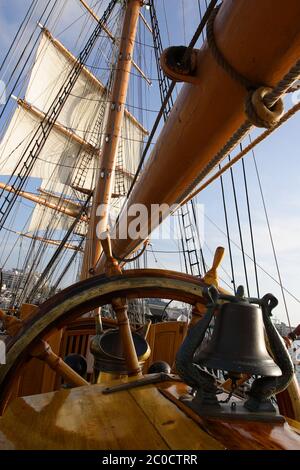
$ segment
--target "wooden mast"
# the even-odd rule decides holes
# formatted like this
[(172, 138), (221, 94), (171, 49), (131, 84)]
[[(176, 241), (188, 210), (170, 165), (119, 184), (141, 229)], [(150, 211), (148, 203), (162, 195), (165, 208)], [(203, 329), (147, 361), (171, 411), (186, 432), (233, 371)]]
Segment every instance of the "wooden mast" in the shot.
[[(137, 65), (135, 61), (131, 57), (132, 64), (133, 66), (145, 81), (150, 85), (152, 84), (151, 80), (147, 77), (140, 67)], [(98, 15), (94, 12), (92, 8), (89, 7), (85, 0), (79, 0), (82, 5), (98, 23), (99, 19)], [(103, 28), (103, 30), (111, 40), (114, 44), (116, 42), (116, 38), (106, 25), (104, 23)], [(152, 31), (146, 20), (143, 15), (139, 11), (139, 15), (144, 23), (151, 33), (152, 33)]]
[[(87, 278), (99, 259), (102, 252), (102, 242), (99, 235), (107, 233), (108, 218), (112, 194), (117, 152), (123, 121), (132, 63), (133, 52), (141, 4), (141, 0), (128, 0), (125, 5), (125, 13), (120, 42), (118, 59), (112, 87), (111, 102), (108, 117), (103, 148), (99, 154), (100, 162), (100, 168), (96, 177), (96, 184), (91, 212), (88, 234), (86, 240), (82, 269), (82, 279)], [(116, 314), (128, 372), (132, 376), (139, 376), (141, 372), (130, 328), (127, 310), (127, 303), (125, 298), (115, 298), (112, 303)], [(114, 265), (109, 239), (105, 239), (103, 244), (108, 264)], [(115, 266), (116, 273), (122, 272), (119, 267)], [(102, 208), (99, 214), (99, 207)]]
[[(128, 0), (126, 8), (119, 49), (119, 56), (113, 83), (111, 99), (111, 106), (109, 111), (104, 145), (99, 157), (101, 160), (100, 169), (96, 178), (97, 183), (91, 213), (91, 217), (85, 250), (82, 273), (82, 279), (89, 277), (89, 270), (95, 266), (102, 252), (101, 241), (97, 236), (96, 229), (99, 234), (107, 231), (109, 205), (111, 201), (113, 180), (116, 162), (116, 157), (121, 131), (132, 63), (132, 59), (135, 39), (141, 3), (140, 0)], [(100, 217), (97, 214), (97, 210), (100, 205), (105, 208)]]

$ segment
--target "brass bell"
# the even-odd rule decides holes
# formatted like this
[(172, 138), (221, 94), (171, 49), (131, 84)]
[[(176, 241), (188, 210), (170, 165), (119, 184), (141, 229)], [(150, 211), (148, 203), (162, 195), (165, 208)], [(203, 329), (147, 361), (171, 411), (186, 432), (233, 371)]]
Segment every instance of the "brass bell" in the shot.
[(217, 313), (213, 333), (210, 341), (198, 349), (195, 355), (195, 363), (210, 369), (218, 369), (237, 374), (245, 373), (246, 374), (266, 376), (281, 376), (282, 372), (268, 353), (264, 336), (264, 327), (262, 309), (241, 299), (238, 301), (223, 304), (219, 312)]

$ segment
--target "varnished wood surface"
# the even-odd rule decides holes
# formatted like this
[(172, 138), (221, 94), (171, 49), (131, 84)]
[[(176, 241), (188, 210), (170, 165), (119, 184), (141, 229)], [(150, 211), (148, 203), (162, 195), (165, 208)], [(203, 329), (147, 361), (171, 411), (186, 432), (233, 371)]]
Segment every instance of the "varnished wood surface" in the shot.
[(200, 449), (221, 449), (225, 447), (205, 432), (153, 386), (149, 386), (134, 390), (120, 392), (109, 395), (102, 395), (103, 385), (96, 385), (88, 387), (84, 387), (28, 397), (18, 398), (11, 404), (0, 421), (0, 449), (66, 449), (131, 450)]
[(201, 418), (179, 401), (178, 397), (187, 391), (183, 383), (165, 383), (158, 386), (148, 386), (106, 395), (101, 393), (105, 385), (98, 385), (15, 399), (0, 420), (0, 449), (52, 449), (155, 450), (219, 450), (223, 449), (238, 450), (293, 450), (300, 449), (300, 423), (289, 419), (285, 424)]
[(166, 384), (160, 387), (163, 394), (169, 398), (182, 410), (196, 422), (200, 425), (200, 427), (212, 436), (229, 450), (300, 450), (300, 437), (296, 422), (288, 419), (286, 423), (266, 423), (254, 421), (244, 421), (220, 419), (211, 419), (200, 417), (190, 409), (183, 404), (179, 399), (180, 396), (185, 394), (187, 390), (187, 386), (183, 383), (171, 384)]
[(286, 420), (290, 427), (296, 432), (300, 435), (300, 422), (289, 418), (286, 418)]
[(148, 386), (131, 390), (130, 393), (149, 420), (153, 423), (159, 433), (168, 445), (170, 449), (183, 450), (221, 450), (225, 447), (204, 431), (194, 422), (183, 413), (176, 409), (171, 401), (165, 400), (165, 397), (156, 389), (152, 389), (150, 394)]
[(148, 337), (147, 338), (151, 352), (149, 357), (144, 366), (143, 372), (147, 373), (149, 366), (156, 361), (165, 361), (172, 367), (174, 363), (176, 354), (186, 335), (187, 327), (187, 322), (163, 322), (161, 323), (156, 323), (151, 325)]

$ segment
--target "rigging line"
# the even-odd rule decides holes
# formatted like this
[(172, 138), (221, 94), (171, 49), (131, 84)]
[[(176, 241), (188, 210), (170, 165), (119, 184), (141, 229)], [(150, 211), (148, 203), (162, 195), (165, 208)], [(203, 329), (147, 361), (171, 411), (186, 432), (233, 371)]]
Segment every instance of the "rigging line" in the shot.
[(185, 268), (185, 272), (188, 273), (188, 265), (187, 254), (186, 256), (187, 251), (185, 250), (184, 241), (184, 236), (183, 238), (184, 231), (182, 218), (178, 218), (179, 230), (181, 234), (181, 238), (180, 236), (181, 242), (182, 250), (184, 261)]
[[(40, 38), (40, 34), (39, 34), (32, 47), (27, 58), (27, 59), (22, 67), (20, 72), (11, 91), (3, 108), (0, 114), (0, 119), (1, 119), (8, 105), (10, 96), (14, 93), (16, 88), (23, 73), (27, 65), (28, 61), (32, 54)], [(18, 68), (25, 53), (36, 31), (37, 26), (33, 31), (28, 40), (19, 58), (17, 63), (14, 68), (8, 80), (7, 87), (10, 82), (15, 72)], [(46, 19), (45, 25), (47, 23), (54, 10), (58, 0), (56, 0), (52, 7)], [(39, 19), (39, 22), (41, 22), (45, 13), (47, 10), (50, 3), (49, 1), (42, 14)]]
[(82, 238), (79, 243), (78, 246), (78, 251), (74, 251), (74, 252), (71, 257), (67, 264), (62, 271), (53, 287), (53, 292), (55, 293), (56, 291), (63, 279), (66, 275), (71, 267), (73, 263), (79, 254), (79, 253), (84, 241), (84, 238)]
[[(247, 266), (246, 262), (244, 246), (243, 237), (241, 226), (240, 216), (238, 202), (236, 189), (234, 175), (233, 170), (234, 169), (230, 168), (231, 179), (234, 198), (235, 207), (237, 219), (239, 235), (242, 252), (243, 265), (244, 269), (246, 284), (248, 296), (249, 298), (250, 296), (249, 281), (248, 279)], [(230, 161), (230, 157), (229, 155), (229, 159)]]
[(185, 9), (184, 0), (181, 0), (182, 6), (182, 11), (183, 27), (184, 42), (185, 44), (187, 43), (186, 36), (186, 30), (185, 13)]
[(23, 239), (21, 237), (20, 241), (20, 245), (18, 254), (17, 267), (18, 272), (20, 269), (20, 262), (22, 247), (23, 243)]
[[(280, 284), (276, 278), (272, 276), (269, 272), (258, 263), (257, 262), (257, 267), (263, 272), (273, 281), (278, 285), (281, 287)], [(221, 233), (226, 237), (227, 237), (226, 233), (206, 214), (204, 214), (205, 218)], [(283, 290), (298, 303), (300, 304), (300, 299), (298, 298), (285, 287), (282, 285)], [(231, 238), (230, 237), (231, 242), (235, 247), (241, 251), (241, 247)], [(250, 255), (249, 255), (245, 252), (246, 257), (253, 262), (254, 261)]]
[(198, 4), (200, 19), (202, 16), (201, 5), (200, 0), (198, 0)]
[[(60, 36), (71, 28), (81, 19), (85, 16), (88, 15), (88, 12), (86, 11), (71, 23), (64, 29), (61, 32), (57, 33), (56, 37), (58, 37)], [(101, 0), (99, 0), (90, 8), (95, 8)], [(102, 37), (106, 37), (108, 36), (104, 36)]]
[(20, 241), (20, 247), (19, 252), (17, 266), (18, 271), (19, 269), (19, 265), (21, 264), (20, 262), (22, 249), (23, 247), (23, 238), (21, 238)]
[[(11, 52), (14, 47), (16, 48), (17, 47), (26, 28), (30, 20), (34, 10), (38, 1), (39, 0), (32, 0), (32, 1), (23, 20), (20, 25), (16, 33), (8, 50), (1, 64), (0, 69), (0, 73), (5, 63)], [(20, 37), (17, 42), (17, 39), (22, 29), (23, 29), (23, 31)]]
[(48, 293), (48, 297), (49, 295), (49, 291), (51, 287), (50, 283), (55, 281), (56, 276), (58, 276), (65, 262), (66, 262), (65, 253), (61, 253), (58, 257), (52, 268), (44, 280), (42, 285), (41, 288), (44, 289), (47, 287), (47, 283), (49, 284)]
[[(221, 175), (220, 180), (222, 197), (224, 212), (226, 231), (226, 235), (229, 252), (230, 263), (231, 271), (231, 278), (234, 290), (235, 294), (236, 292), (236, 286), (234, 270), (233, 259), (232, 249), (230, 236), (228, 215), (225, 195), (225, 191), (223, 178)], [(221, 165), (219, 165), (219, 168), (221, 168)]]
[[(39, 243), (37, 239), (33, 238), (30, 245), (30, 248), (27, 253), (27, 256), (24, 263), (24, 273), (29, 265), (30, 269), (26, 276), (26, 281), (25, 283), (26, 287), (19, 295), (19, 302), (22, 303), (22, 299), (24, 299), (29, 288), (30, 284), (34, 278), (37, 267), (41, 265), (43, 261), (43, 256), (51, 249), (49, 246), (49, 250), (47, 246)], [(55, 227), (51, 228), (46, 231), (45, 237), (49, 237), (52, 238), (51, 234), (55, 233)], [(38, 228), (34, 233), (34, 238), (38, 232)], [(37, 247), (38, 247), (36, 251), (33, 250)], [(33, 256), (34, 260), (30, 261)]]
[[(2, 269), (5, 267), (12, 253), (13, 253), (19, 239), (19, 236), (14, 243), (12, 247), (7, 256), (2, 263)], [(5, 252), (6, 252), (6, 248), (9, 240), (8, 236), (2, 252), (1, 259), (2, 262), (2, 257)], [(14, 225), (17, 214), (17, 210), (11, 220), (11, 226)], [(9, 233), (13, 232), (13, 230), (6, 227), (5, 230)], [(29, 220), (30, 216), (29, 216), (26, 221), (23, 227), (23, 229), (24, 229)]]
[[(58, 229), (60, 221), (61, 221), (62, 217), (58, 219), (57, 218), (55, 226), (53, 225), (49, 226), (46, 232), (45, 237), (52, 238), (52, 236), (54, 233), (56, 229)], [(46, 253), (46, 246), (44, 252), (40, 252), (40, 258), (38, 261), (36, 258), (35, 263), (37, 265), (39, 261), (41, 261), (42, 256)], [(38, 229), (37, 227), (34, 234), (37, 235)], [(44, 210), (43, 209), (42, 214), (44, 214), (48, 211)], [(42, 223), (43, 216), (41, 217), (41, 221)], [(57, 210), (53, 210), (55, 211), (56, 214), (57, 212)], [(52, 209), (49, 209), (49, 211), (52, 211)], [(32, 213), (31, 214), (32, 216)], [(26, 264), (25, 265), (26, 267)]]
[(198, 238), (200, 253), (203, 270), (203, 273), (206, 274), (206, 266), (203, 249), (202, 250), (202, 245), (199, 228), (198, 226), (196, 212), (195, 206), (195, 202), (191, 200), (191, 204), (192, 210), (195, 226), (196, 233)]
[[(6, 197), (0, 208), (1, 219), (0, 222), (0, 230), (9, 214), (14, 204), (19, 192), (23, 187), (26, 182), (35, 163), (37, 157), (40, 153), (53, 127), (55, 122), (63, 107), (79, 76), (82, 69), (82, 64), (89, 56), (97, 40), (98, 36), (107, 17), (109, 17), (116, 4), (117, 0), (111, 0), (108, 7), (96, 27), (93, 31), (85, 47), (79, 55), (78, 60), (71, 69), (68, 78), (59, 91), (36, 132), (24, 151), (23, 154), (26, 158), (20, 171), (15, 175), (19, 165), (15, 168), (14, 173), (10, 178), (9, 183), (14, 178), (14, 185), (17, 192), (10, 197)], [(30, 150), (27, 156), (26, 152)]]
[(206, 11), (202, 18), (202, 19), (190, 43), (188, 47), (188, 49), (193, 49), (196, 44), (199, 38), (203, 32), (202, 22), (204, 21), (204, 25), (206, 24), (210, 16), (219, 0), (211, 0), (210, 5), (209, 3), (208, 7), (206, 2)]
[[(51, 86), (51, 90), (54, 84), (55, 86), (55, 81), (56, 80), (52, 81), (47, 89), (50, 89)], [(63, 71), (63, 72), (67, 71), (66, 72), (68, 71), (68, 67), (66, 66)], [(85, 91), (87, 88), (87, 83), (85, 86)], [(77, 96), (78, 98), (83, 99), (84, 99), (84, 98)], [(70, 129), (73, 129), (69, 127), (68, 129), (72, 130)], [(87, 130), (81, 130), (84, 132)], [(41, 51), (41, 55), (42, 53), (44, 51)], [(76, 96), (75, 94), (74, 96)], [(99, 101), (98, 99), (97, 101)]]
[[(95, 22), (94, 18), (90, 17), (92, 16), (88, 14), (84, 16), (84, 23), (81, 29), (80, 34), (75, 42), (74, 46), (79, 48), (81, 43), (82, 45), (86, 40), (90, 30), (91, 29), (93, 28), (94, 20)], [(105, 26), (108, 26), (108, 18), (105, 23)], [(103, 2), (101, 2), (100, 7), (101, 7)], [(80, 41), (82, 38), (82, 42), (80, 43)]]
[(180, 205), (183, 205), (196, 196), (203, 190), (205, 189), (212, 183), (217, 179), (224, 173), (232, 166), (244, 156), (248, 154), (251, 150), (264, 140), (282, 125), (295, 115), (300, 109), (300, 103), (297, 104), (284, 114), (284, 115), (276, 125), (261, 134), (255, 139), (252, 141), (251, 139), (251, 144), (244, 148), (243, 151), (233, 158), (217, 172), (213, 175), (207, 180), (197, 189), (188, 195), (188, 197), (182, 201)]
[[(164, 111), (171, 97), (177, 82), (172, 81), (170, 86), (167, 92), (158, 115), (156, 119), (153, 127), (144, 150), (140, 161), (135, 175), (130, 188), (126, 196), (126, 199), (121, 209), (116, 222), (118, 222), (120, 215), (124, 208), (127, 201), (133, 190), (135, 184), (145, 161), (146, 157), (154, 136), (157, 130), (164, 113)], [(193, 37), (189, 47), (196, 43), (201, 34), (204, 29), (208, 19), (217, 1), (216, 0), (212, 0), (200, 23), (194, 36)]]
[(32, 290), (27, 297), (30, 299), (36, 295), (37, 291), (48, 274), (56, 260), (61, 253), (64, 248), (64, 246), (68, 241), (82, 215), (86, 210), (91, 199), (92, 195), (90, 194), (87, 199), (85, 203), (82, 207), (79, 213), (70, 227), (66, 233), (59, 246), (56, 250), (54, 254), (51, 258), (39, 279)]
[[(291, 329), (291, 323), (287, 303), (285, 294), (285, 290), (283, 287), (281, 272), (279, 267), (279, 263), (275, 247), (275, 244), (273, 236), (269, 217), (265, 198), (259, 173), (255, 154), (252, 150), (252, 154), (257, 178), (261, 197), (267, 224), (269, 235), (273, 253), (275, 263), (279, 282), (281, 289), (282, 296), (286, 313), (289, 326)], [(251, 141), (251, 137), (249, 136), (249, 137)]]
[[(104, 67), (92, 65), (88, 63), (85, 63), (84, 66), (92, 69), (97, 70), (108, 71), (112, 69), (109, 67)], [(132, 71), (130, 71), (129, 74), (130, 75), (134, 76), (140, 79), (141, 83), (142, 82), (145, 80), (144, 77), (137, 73)], [(160, 80), (155, 77), (147, 77), (147, 80), (154, 81), (158, 81)], [(149, 84), (150, 86), (152, 85), (150, 84)], [(147, 73), (147, 70), (146, 71)]]
[[(252, 122), (247, 119), (235, 132), (219, 152), (210, 161), (193, 182), (187, 189), (178, 202), (180, 204), (182, 201), (187, 199), (189, 195), (200, 182), (202, 180), (207, 176), (209, 172), (235, 148), (237, 144), (241, 142), (250, 132), (254, 125)], [(290, 70), (286, 75), (273, 89), (271, 93), (264, 98), (264, 102), (269, 104), (270, 108), (276, 104), (282, 96), (284, 96), (293, 85), (296, 80), (300, 75), (300, 59)]]
[[(253, 259), (254, 268), (257, 293), (258, 298), (260, 298), (260, 292), (259, 287), (258, 274), (256, 260), (256, 255), (253, 230), (252, 217), (251, 213), (249, 195), (247, 178), (246, 171), (245, 162), (243, 158), (242, 160), (242, 164), (244, 183), (245, 191), (247, 206), (248, 217), (250, 233), (251, 242)], [(243, 148), (242, 142), (240, 145), (240, 149), (242, 152)]]
[(176, 254), (183, 253), (186, 251), (182, 250), (178, 250), (174, 251), (168, 250), (157, 250), (151, 249), (153, 250), (147, 250), (147, 252), (153, 251), (154, 253), (169, 254)]
[[(183, 270), (182, 255), (181, 257), (179, 253), (178, 257), (179, 258), (180, 272), (184, 271)], [(179, 252), (180, 250), (180, 242), (182, 245), (182, 238), (181, 240), (177, 240), (177, 251)], [(179, 222), (177, 221), (176, 221), (177, 223)]]
[(165, 4), (165, 0), (163, 0), (163, 8), (164, 16), (166, 27), (167, 36), (168, 40), (168, 45), (170, 46), (171, 43), (169, 30), (168, 25), (166, 10)]
[[(201, 0), (198, 0), (198, 4), (199, 12), (200, 19), (201, 19), (203, 15), (202, 12), (201, 4)], [(205, 40), (205, 33), (206, 32), (202, 31), (202, 41), (204, 44)], [(207, 9), (207, 5), (206, 3), (206, 7)]]

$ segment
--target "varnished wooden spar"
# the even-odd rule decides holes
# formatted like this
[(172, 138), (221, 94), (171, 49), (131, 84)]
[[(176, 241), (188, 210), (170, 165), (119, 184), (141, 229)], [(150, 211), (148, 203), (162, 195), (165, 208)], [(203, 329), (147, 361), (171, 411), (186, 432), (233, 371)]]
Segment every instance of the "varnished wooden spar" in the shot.
[[(55, 246), (60, 246), (61, 242), (61, 240), (57, 240), (49, 239), (42, 237), (30, 235), (25, 233), (21, 233), (17, 232), (19, 234), (23, 237), (35, 240), (40, 241), (47, 244)], [(75, 251), (79, 251), (82, 252), (83, 250), (77, 246), (73, 245), (69, 243), (65, 243), (63, 248)]]
[[(48, 197), (42, 196), (24, 191), (19, 191), (18, 196), (54, 210), (58, 212), (66, 215), (73, 218), (77, 218), (80, 211), (80, 207), (68, 200), (61, 198), (57, 197), (57, 202), (51, 202)], [(4, 183), (0, 182), (0, 189), (3, 189), (8, 192), (15, 193), (17, 192), (15, 188)], [(86, 221), (89, 219), (84, 215), (82, 215), (81, 220)]]
[[(80, 145), (82, 149), (86, 151), (91, 154), (94, 154), (99, 150), (71, 130), (62, 125), (58, 122), (54, 122), (53, 126), (55, 130), (64, 136)], [(28, 112), (34, 117), (42, 121), (46, 118), (46, 114), (39, 110), (35, 107), (24, 100), (18, 99), (17, 101), (19, 105)]]
[[(244, 104), (248, 91), (241, 85), (230, 77), (216, 62), (206, 44), (197, 54), (198, 66), (192, 83), (188, 83), (183, 86), (178, 98), (128, 202), (128, 206), (137, 203), (144, 204), (150, 213), (151, 204), (173, 204), (180, 200), (187, 188), (224, 145), (245, 120)], [(275, 86), (297, 61), (300, 55), (300, 28), (298, 19), (300, 15), (300, 2), (296, 0), (288, 0), (284, 3), (280, 0), (243, 0), (235, 1), (225, 0), (216, 18), (214, 28), (216, 43), (228, 62), (241, 74), (254, 83), (270, 86)], [(113, 252), (119, 257), (127, 257), (143, 240), (130, 240), (129, 233), (127, 238), (113, 241)], [(119, 225), (123, 230), (125, 226), (125, 214), (120, 218)], [(104, 259), (97, 265), (97, 272), (103, 272)], [(148, 232), (156, 227), (149, 224)]]

